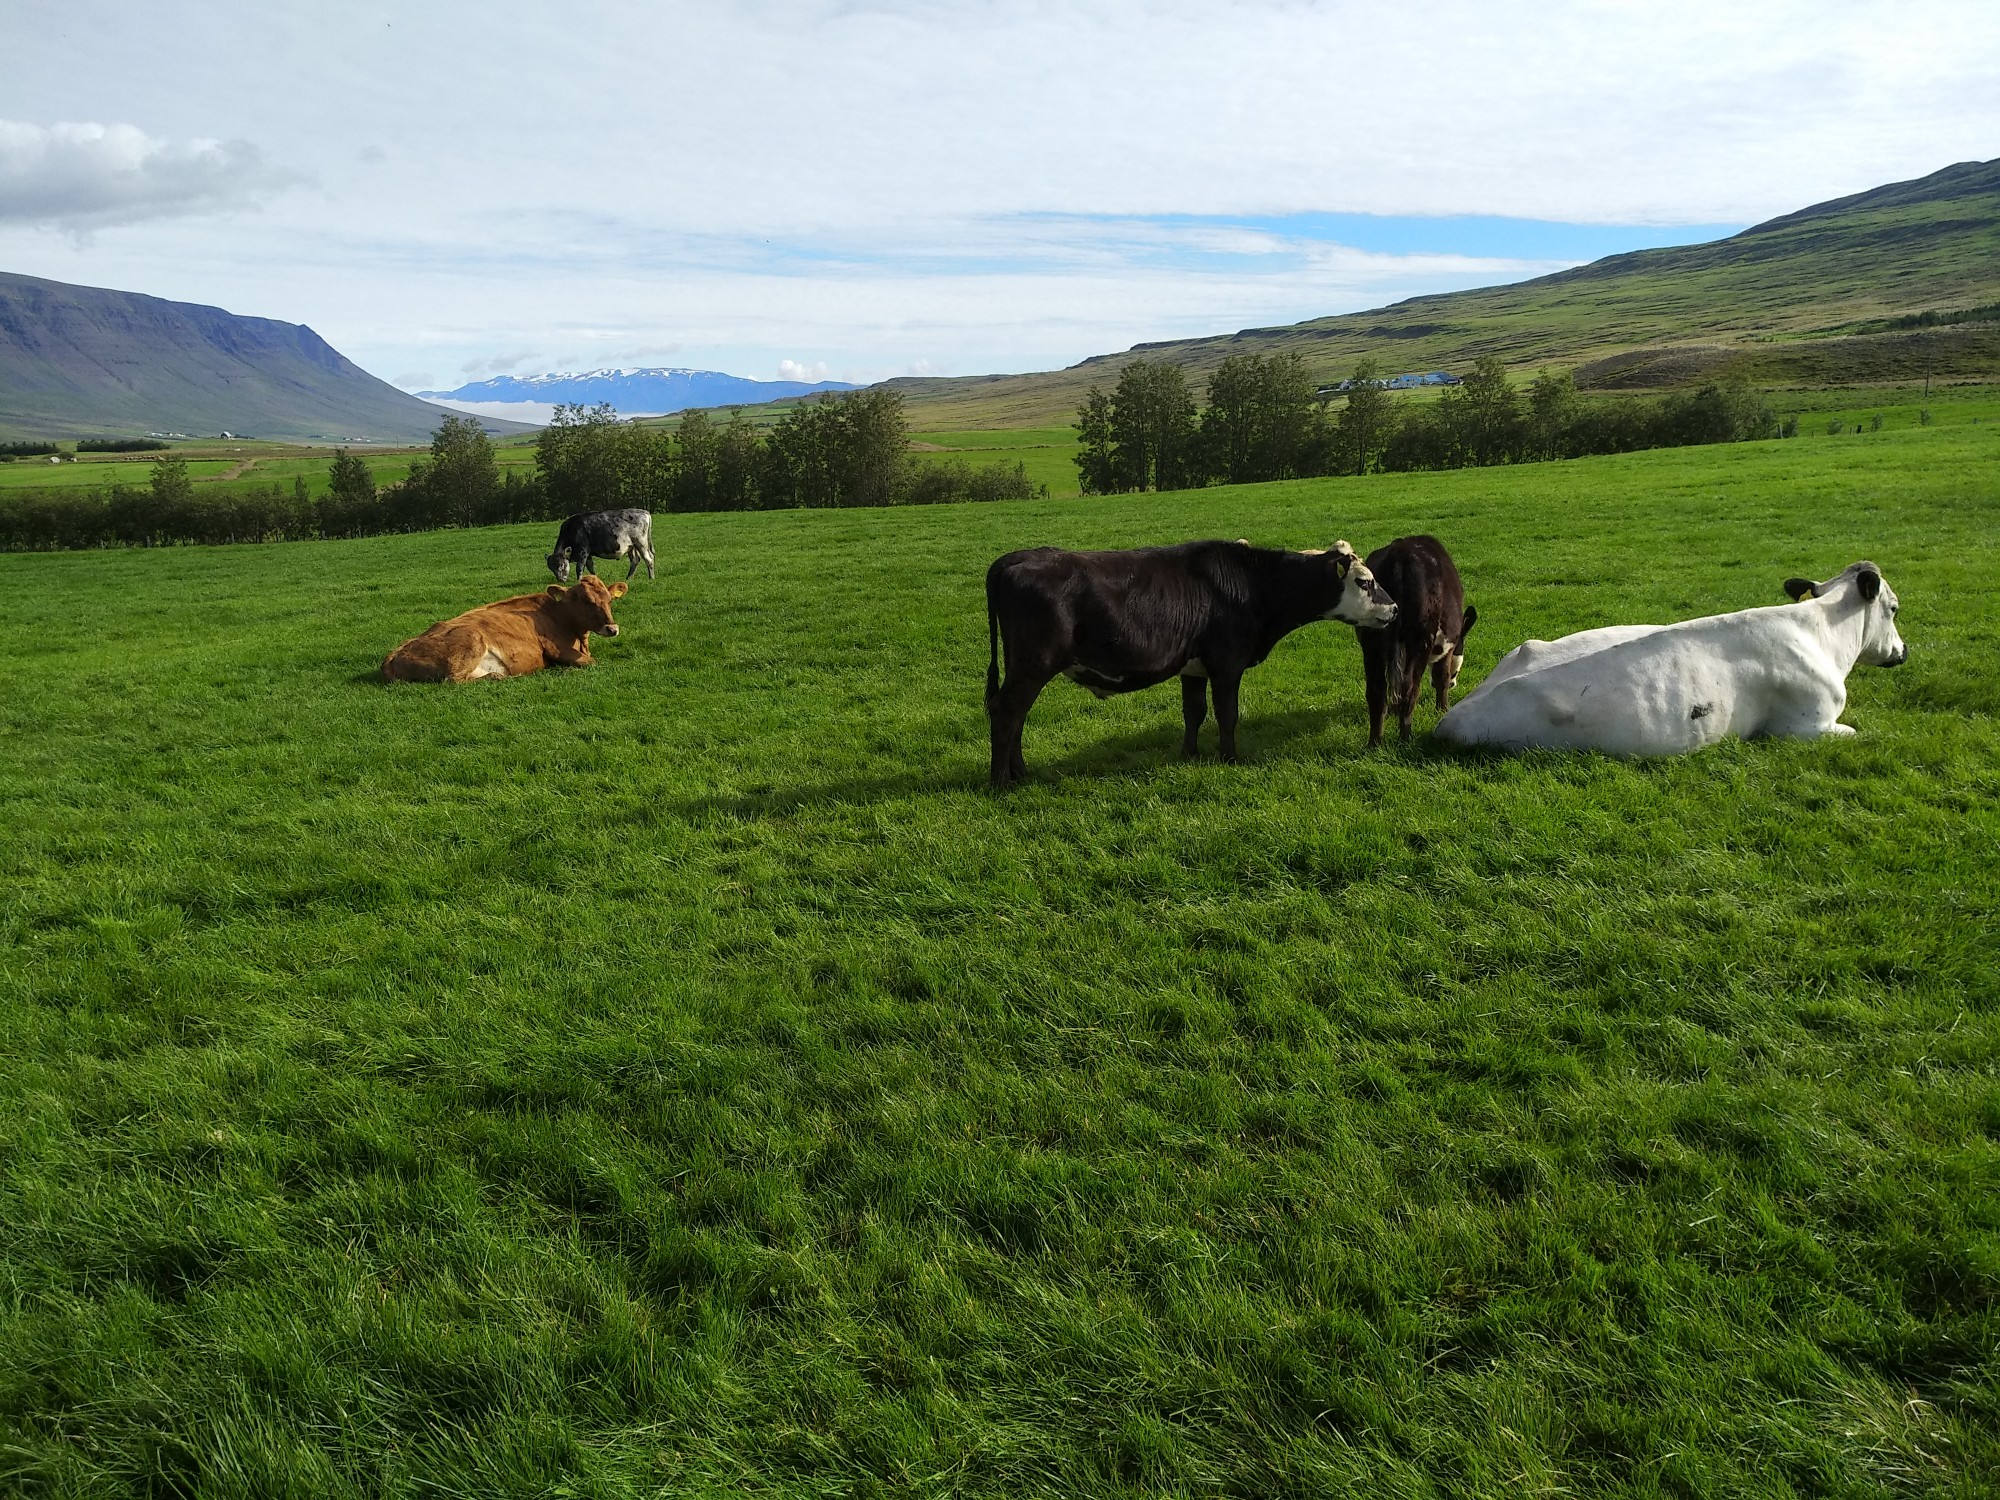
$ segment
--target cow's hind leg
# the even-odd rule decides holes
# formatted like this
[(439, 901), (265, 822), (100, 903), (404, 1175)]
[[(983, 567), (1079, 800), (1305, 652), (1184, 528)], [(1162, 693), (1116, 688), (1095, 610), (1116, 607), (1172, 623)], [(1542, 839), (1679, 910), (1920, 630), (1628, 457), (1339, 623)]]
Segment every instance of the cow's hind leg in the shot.
[(1431, 664), (1430, 670), (1434, 692), (1436, 708), (1441, 713), (1447, 710), (1449, 705), (1450, 675), (1450, 655), (1449, 650), (1446, 656)]
[(442, 641), (443, 650), (444, 680), (459, 683), (491, 677), (504, 677), (509, 675), (505, 664), (497, 651), (490, 649), (486, 636), (479, 630), (462, 628), (451, 632)]
[(1405, 653), (1404, 658), (1399, 664), (1404, 672), (1397, 686), (1397, 700), (1395, 704), (1400, 740), (1407, 741), (1411, 738), (1413, 713), (1421, 688), (1426, 664), (1424, 658), (1413, 653)]
[(1216, 672), (1211, 662), (1210, 682), (1220, 737), (1220, 756), (1223, 761), (1233, 763), (1237, 761), (1236, 733), (1241, 675)]
[(1184, 675), (1180, 678), (1184, 727), (1183, 758), (1195, 758), (1198, 754), (1198, 734), (1208, 712), (1208, 678), (1200, 676)]
[(1003, 789), (1026, 776), (1022, 745), (1025, 721), (1036, 698), (1055, 674), (1052, 670), (1042, 669), (1031, 671), (1016, 669), (1010, 671), (988, 705), (991, 747), (990, 784)]

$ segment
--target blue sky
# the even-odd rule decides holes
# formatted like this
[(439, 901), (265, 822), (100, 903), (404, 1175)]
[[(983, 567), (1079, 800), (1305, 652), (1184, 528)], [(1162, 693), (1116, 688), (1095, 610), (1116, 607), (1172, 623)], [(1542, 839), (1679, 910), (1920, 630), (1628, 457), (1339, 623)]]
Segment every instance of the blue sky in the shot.
[(172, 0), (9, 0), (8, 48), (0, 52), (0, 269), (136, 291), (308, 324), (366, 368), (406, 388), (444, 388), (486, 375), (640, 364), (697, 366), (768, 379), (1046, 369), (1146, 341), (1357, 311), (1427, 292), (1516, 280), (1621, 250), (1698, 241), (1819, 201), (2000, 153), (2000, 15), (1988, 0), (1675, 0), (1431, 0), (1401, 7), (1337, 0), (709, 0), (705, 3), (315, 3), (247, 10)]

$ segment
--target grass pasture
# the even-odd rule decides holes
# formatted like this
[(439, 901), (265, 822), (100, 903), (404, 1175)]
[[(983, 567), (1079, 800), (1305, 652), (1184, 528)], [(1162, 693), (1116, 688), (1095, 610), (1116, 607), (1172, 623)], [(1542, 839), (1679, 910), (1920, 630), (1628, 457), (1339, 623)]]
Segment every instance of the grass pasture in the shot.
[[(2000, 648), (2000, 427), (1960, 425), (1517, 467), (1060, 502), (657, 518), (660, 581), (637, 580), (595, 668), (452, 690), (374, 681), (383, 653), (442, 614), (543, 582), (544, 526), (239, 548), (0, 556), (0, 955), (0, 1490), (32, 1495), (1246, 1495), (1981, 1496), (2000, 1472)], [(1674, 762), (1450, 754), (1421, 740), (1368, 755), (1358, 650), (1345, 628), (1302, 631), (1246, 680), (1241, 765), (1181, 764), (1170, 688), (1105, 703), (1053, 686), (1028, 722), (1029, 784), (1003, 799), (985, 792), (983, 567), (1018, 544), (1129, 545), (1201, 535), (1366, 548), (1414, 529), (1445, 537), (1479, 607), (1465, 685), (1525, 636), (1779, 602), (1779, 580), (1873, 556), (1901, 596), (1908, 666), (1855, 672), (1843, 742), (1731, 744)]]
[(1032, 484), (1046, 486), (1051, 498), (1079, 495), (1079, 474), (1073, 459), (1078, 449), (1078, 434), (1073, 424), (1059, 427), (957, 432), (912, 432), (913, 458), (917, 463), (960, 462), (977, 469), (996, 464), (1022, 464)]

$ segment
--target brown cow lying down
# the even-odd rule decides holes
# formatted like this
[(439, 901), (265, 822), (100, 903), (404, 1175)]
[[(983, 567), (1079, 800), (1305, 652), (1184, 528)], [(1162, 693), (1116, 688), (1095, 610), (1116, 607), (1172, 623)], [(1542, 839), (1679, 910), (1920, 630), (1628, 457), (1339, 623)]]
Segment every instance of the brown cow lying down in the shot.
[(610, 602), (628, 592), (624, 582), (606, 586), (596, 575), (586, 575), (574, 587), (550, 586), (545, 592), (522, 595), (482, 606), (440, 623), (396, 648), (382, 663), (382, 675), (389, 680), (461, 682), (483, 678), (526, 675), (553, 664), (579, 666), (593, 663), (586, 644), (589, 632), (614, 638), (620, 629), (611, 616)]

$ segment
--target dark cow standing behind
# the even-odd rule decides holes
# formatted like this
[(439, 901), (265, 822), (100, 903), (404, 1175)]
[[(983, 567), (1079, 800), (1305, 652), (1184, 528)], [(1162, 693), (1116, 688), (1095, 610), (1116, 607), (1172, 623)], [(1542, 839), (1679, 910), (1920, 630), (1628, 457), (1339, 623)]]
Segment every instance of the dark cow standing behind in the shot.
[[(991, 782), (1003, 788), (1026, 775), (1021, 746), (1024, 721), (1041, 690), (1060, 673), (1102, 697), (1142, 689), (1180, 675), (1185, 731), (1183, 754), (1193, 757), (1212, 689), (1224, 761), (1235, 761), (1239, 679), (1289, 633), (1317, 619), (1372, 625), (1393, 620), (1397, 607), (1343, 540), (1331, 551), (1291, 552), (1217, 540), (1125, 551), (1076, 552), (1048, 547), (1014, 552), (995, 560), (987, 574), (990, 655), (986, 699), (991, 731)], [(1000, 648), (1004, 639), (1006, 676), (1000, 680)]]
[(1394, 707), (1402, 740), (1410, 738), (1412, 717), (1427, 666), (1431, 674), (1438, 710), (1443, 712), (1462, 665), (1465, 639), (1476, 620), (1476, 609), (1464, 606), (1461, 579), (1446, 549), (1434, 536), (1422, 535), (1399, 538), (1369, 554), (1365, 564), (1400, 608), (1393, 623), (1356, 629), (1364, 660), (1370, 724), (1369, 748), (1380, 746), (1386, 709)]
[(572, 564), (578, 576), (593, 569), (593, 559), (629, 557), (628, 580), (636, 573), (637, 566), (643, 561), (650, 581), (655, 578), (655, 559), (651, 541), (652, 515), (645, 509), (631, 508), (572, 514), (562, 524), (554, 550), (546, 559), (548, 567), (562, 583), (570, 582)]

